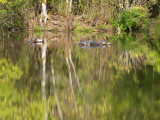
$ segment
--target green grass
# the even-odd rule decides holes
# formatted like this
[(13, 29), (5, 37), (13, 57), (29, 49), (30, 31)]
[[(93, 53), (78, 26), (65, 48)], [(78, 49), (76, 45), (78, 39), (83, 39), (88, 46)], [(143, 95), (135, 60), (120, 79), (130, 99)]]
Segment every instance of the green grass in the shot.
[(33, 31), (36, 32), (43, 32), (44, 30), (44, 28), (40, 26), (36, 25), (34, 26), (33, 27)]
[(1, 11), (0, 9), (0, 13), (6, 13), (6, 10), (2, 9)]
[(102, 24), (99, 25), (98, 24), (96, 28), (99, 30), (105, 30), (106, 29), (106, 25)]
[(93, 29), (92, 28), (82, 27), (84, 26), (81, 26), (77, 27), (75, 30), (74, 28), (74, 33), (77, 34), (88, 34), (93, 33)]

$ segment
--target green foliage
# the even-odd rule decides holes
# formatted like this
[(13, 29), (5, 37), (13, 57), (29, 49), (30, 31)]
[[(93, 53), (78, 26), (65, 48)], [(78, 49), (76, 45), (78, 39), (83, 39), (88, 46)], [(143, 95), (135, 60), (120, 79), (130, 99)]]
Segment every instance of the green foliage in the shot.
[(130, 11), (126, 10), (125, 10), (121, 12), (120, 13), (116, 19), (115, 17), (115, 19), (112, 23), (113, 26), (116, 27), (118, 26), (122, 31), (126, 31), (127, 30), (131, 31), (135, 29), (140, 29), (142, 25), (143, 29), (147, 28), (146, 27), (147, 12), (142, 8), (131, 8)]
[(0, 15), (0, 24), (3, 23), (2, 26), (3, 28), (9, 30), (7, 29), (13, 28), (14, 30), (25, 29), (27, 27), (25, 23), (25, 21), (31, 18), (31, 16), (35, 13), (32, 11), (28, 9), (31, 8), (32, 4), (32, 0), (31, 1), (29, 0), (25, 1), (27, 0), (14, 0), (12, 1), (0, 1), (1, 3), (1, 13), (3, 10), (3, 14)]
[[(160, 58), (159, 53), (160, 49), (160, 38), (157, 36), (153, 38), (147, 34), (142, 35), (141, 33), (132, 33), (128, 34), (123, 32), (118, 36), (108, 37), (106, 41), (112, 41), (113, 45), (103, 49), (93, 49), (85, 50), (73, 45), (72, 42), (76, 42), (80, 40), (101, 40), (105, 38), (105, 34), (94, 35), (86, 38), (79, 37), (79, 40), (75, 41), (75, 39), (66, 44), (62, 44), (66, 42), (59, 42), (64, 46), (60, 49), (58, 45), (52, 47), (52, 52), (51, 50), (47, 52), (46, 60), (46, 73), (48, 77), (46, 83), (46, 93), (51, 93), (46, 97), (47, 115), (49, 120), (58, 119), (59, 117), (56, 101), (54, 97), (54, 92), (52, 81), (50, 59), (52, 58), (54, 62), (55, 77), (57, 92), (64, 119), (71, 119), (78, 120), (76, 119), (115, 120), (160, 120), (160, 101), (159, 97), (160, 93), (159, 89), (160, 83), (159, 79), (160, 77)], [(0, 99), (0, 119), (5, 120), (21, 120), (25, 119), (30, 120), (42, 120), (45, 112), (43, 105), (42, 95), (41, 91), (42, 69), (41, 67), (42, 63), (38, 58), (40, 52), (37, 49), (41, 50), (39, 46), (34, 47), (27, 45), (25, 41), (16, 35), (12, 35), (13, 39), (8, 38), (8, 33), (5, 39), (0, 36), (0, 52), (5, 54), (0, 54), (0, 57), (4, 57), (7, 59), (0, 59), (0, 92), (1, 90)], [(66, 64), (66, 57), (69, 52), (75, 68), (75, 73), (73, 69), (72, 64), (70, 64), (71, 76), (75, 98), (77, 105), (78, 112), (76, 112), (72, 93), (69, 80), (69, 69)], [(131, 67), (126, 63), (127, 59), (131, 61), (132, 59), (141, 57), (141, 55), (146, 55), (145, 66), (138, 69), (134, 65)], [(76, 80), (76, 76), (78, 77), (82, 90), (80, 94)], [(125, 54), (130, 52), (128, 58), (124, 58)], [(9, 60), (7, 58), (13, 59), (15, 65)], [(36, 36), (46, 36), (44, 33)], [(58, 37), (56, 41), (61, 41), (60, 37)], [(3, 39), (5, 44), (1, 43)], [(17, 46), (21, 46), (20, 50)], [(15, 48), (15, 49), (9, 47), (11, 46)], [(133, 62), (139, 61), (137, 59)], [(47, 40), (49, 45), (48, 38)], [(56, 36), (63, 36), (59, 35)]]
[(154, 49), (153, 49), (146, 47), (145, 49), (147, 52), (147, 57), (146, 55), (147, 59), (146, 61), (147, 63), (147, 64), (155, 66), (154, 70), (155, 69), (159, 74), (160, 72), (160, 53), (159, 55), (160, 51), (159, 53), (160, 49), (160, 43), (157, 37), (153, 38), (152, 37), (152, 42), (149, 38), (149, 40), (147, 39), (149, 41), (150, 40), (151, 43)]
[(44, 27), (43, 27), (36, 25), (34, 26), (33, 27), (33, 31), (36, 32), (43, 32), (44, 31)]
[(149, 30), (150, 29), (151, 34), (157, 38), (160, 37), (160, 31), (159, 33), (160, 29), (160, 17), (158, 21), (157, 19), (158, 23), (156, 23), (151, 26), (150, 26)]
[(0, 99), (0, 118), (4, 120), (12, 119), (13, 120), (32, 119), (37, 119), (42, 120), (43, 114), (43, 105), (41, 99), (41, 91), (37, 92), (36, 90), (31, 94), (28, 92), (31, 91), (27, 88), (25, 88), (21, 87), (25, 84), (22, 76), (25, 76), (26, 72), (28, 72), (27, 70), (23, 71), (20, 69), (18, 65), (13, 65), (11, 61), (6, 59), (0, 59), (0, 92), (1, 90)]
[(9, 62), (5, 60), (7, 59), (0, 59), (0, 76), (1, 80), (5, 79), (6, 80), (15, 79), (19, 79), (23, 72), (17, 67), (19, 66), (14, 66)]
[(82, 27), (84, 26), (81, 26), (77, 27), (75, 30), (74, 28), (74, 33), (79, 34), (88, 34), (93, 32), (93, 29), (92, 28)]
[[(15, 120), (29, 119), (37, 119), (41, 120), (41, 119), (43, 115), (43, 107), (41, 103), (41, 101), (34, 100), (33, 98), (29, 98), (31, 97), (30, 96), (26, 89), (25, 91), (21, 90), (20, 91), (16, 90), (14, 84), (11, 82), (4, 81), (0, 81), (0, 90), (2, 93), (0, 95), (0, 103), (1, 107), (0, 109), (1, 113), (0, 118), (4, 120), (10, 119)], [(31, 103), (29, 99), (32, 99), (31, 100), (32, 102)], [(39, 98), (40, 99), (41, 99), (40, 95)]]
[(0, 0), (0, 3), (6, 3), (8, 1), (6, 0)]
[(106, 25), (102, 24), (99, 25), (98, 24), (96, 28), (99, 30), (103, 30), (106, 29)]

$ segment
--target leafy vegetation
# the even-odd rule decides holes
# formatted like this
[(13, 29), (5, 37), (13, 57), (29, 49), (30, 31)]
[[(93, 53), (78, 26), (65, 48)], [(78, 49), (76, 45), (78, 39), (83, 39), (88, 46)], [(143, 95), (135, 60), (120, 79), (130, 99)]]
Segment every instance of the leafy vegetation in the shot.
[[(160, 83), (160, 44), (159, 23), (154, 24), (149, 28), (148, 26), (149, 16), (156, 16), (149, 12), (153, 5), (160, 6), (157, 0), (138, 0), (130, 2), (117, 0), (118, 1), (106, 0), (101, 1), (99, 0), (67, 1), (47, 0), (48, 4), (49, 24), (42, 26), (35, 22), (39, 19), (40, 10), (37, 15), (35, 15), (41, 4), (41, 0), (0, 0), (0, 28), (2, 32), (0, 32), (0, 115), (0, 119), (5, 120), (55, 120), (64, 118), (66, 120), (80, 120), (78, 119), (91, 120), (160, 120), (160, 93), (159, 89)], [(113, 42), (113, 46), (108, 46), (104, 48), (98, 48), (83, 49), (76, 45), (79, 41), (87, 41), (85, 40)], [(110, 24), (121, 29), (121, 33), (104, 33), (93, 34), (95, 29), (100, 31), (106, 28), (106, 24)], [(38, 38), (40, 37), (46, 39), (47, 44), (31, 45), (26, 41), (32, 38)], [(73, 29), (74, 34), (71, 32), (58, 32), (59, 29), (63, 27), (67, 29), (72, 26), (75, 17), (76, 19)], [(26, 28), (26, 26), (30, 27), (31, 22), (33, 26), (33, 33), (22, 33), (21, 30)], [(48, 30), (53, 34), (46, 33), (44, 26), (50, 27), (50, 24), (53, 28)], [(138, 29), (149, 30), (140, 34), (139, 32), (133, 33)], [(20, 33), (5, 32), (2, 30), (20, 31)], [(42, 52), (42, 48), (47, 45), (47, 50)], [(45, 51), (46, 57), (42, 58)], [(71, 1), (71, 7), (69, 3)], [(59, 25), (57, 21), (61, 23)]]
[(43, 27), (36, 25), (34, 26), (33, 27), (33, 32), (43, 32), (44, 31), (44, 27)]
[(79, 26), (80, 27), (78, 27), (74, 29), (74, 33), (79, 34), (88, 34), (93, 32), (93, 29), (91, 28)]
[[(31, 1), (20, 0), (19, 2), (19, 0), (7, 1), (5, 0), (3, 1), (4, 0), (0, 1), (1, 12), (0, 19), (0, 26), (1, 26), (6, 30), (8, 30), (13, 29), (17, 31), (17, 30), (21, 30), (26, 28), (27, 27), (27, 23), (26, 21), (32, 17), (30, 16), (33, 16), (32, 10), (29, 10), (31, 6)], [(5, 12), (2, 13), (2, 12), (2, 11), (6, 11)]]
[(148, 12), (145, 9), (141, 8), (137, 7), (139, 8), (132, 8), (128, 11), (129, 10), (125, 10), (121, 12), (120, 13), (113, 21), (112, 24), (113, 26), (118, 27), (123, 31), (129, 30), (130, 31), (137, 29), (144, 28), (142, 29), (146, 29), (147, 23)]
[[(101, 30), (105, 28), (104, 25), (110, 23), (109, 21), (113, 20), (112, 25), (115, 27), (119, 27), (122, 31), (129, 30), (133, 30), (141, 28), (143, 29), (147, 29), (147, 25), (148, 17), (151, 16), (156, 17), (160, 14), (157, 10), (158, 6), (159, 6), (159, 2), (155, 0), (147, 0), (149, 1), (144, 0), (143, 2), (140, 0), (134, 1), (136, 0), (130, 1), (129, 2), (126, 0), (122, 1), (118, 0), (119, 1), (103, 0), (104, 1), (94, 0), (89, 1), (87, 0), (80, 1), (78, 0), (74, 1), (70, 0), (63, 1), (51, 0), (47, 0), (48, 17), (49, 15), (47, 26), (51, 26), (52, 28), (51, 29), (57, 28), (61, 26), (54, 21), (63, 22), (62, 23), (65, 21), (58, 21), (56, 17), (60, 18), (65, 16), (66, 23), (69, 27), (70, 26), (71, 22), (66, 22), (70, 19), (72, 21), (78, 16), (84, 16), (85, 19), (82, 19), (77, 22), (87, 24), (91, 27), (96, 26), (98, 30)], [(42, 23), (40, 23), (41, 13), (43, 13), (42, 10), (42, 1), (36, 0), (15, 0), (11, 1), (1, 0), (0, 3), (1, 8), (0, 11), (1, 15), (0, 16), (0, 26), (6, 30), (16, 31), (24, 29), (28, 27), (33, 29), (34, 30), (38, 28), (34, 26), (41, 25), (42, 27)], [(74, 17), (70, 18), (68, 16), (72, 15)], [(56, 19), (53, 20), (54, 16)], [(155, 15), (155, 11), (157, 11), (156, 13)], [(82, 29), (79, 31), (83, 31)]]

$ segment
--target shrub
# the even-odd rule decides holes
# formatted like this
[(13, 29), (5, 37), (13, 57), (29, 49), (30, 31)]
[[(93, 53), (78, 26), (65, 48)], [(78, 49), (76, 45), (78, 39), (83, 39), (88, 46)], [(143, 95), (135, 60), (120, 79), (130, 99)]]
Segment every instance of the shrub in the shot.
[(30, 0), (0, 0), (0, 24), (2, 27), (3, 28), (7, 30), (11, 29), (20, 30), (25, 29), (26, 25), (26, 23), (25, 22), (34, 16), (34, 11), (32, 9), (32, 1)]
[(115, 27), (119, 27), (122, 31), (126, 31), (127, 30), (132, 31), (134, 29), (138, 29), (142, 27), (143, 26), (145, 26), (142, 24), (146, 24), (146, 19), (148, 15), (148, 11), (146, 11), (142, 8), (137, 7), (137, 8), (135, 7), (133, 8), (131, 8), (130, 11), (126, 10), (123, 11), (119, 13), (117, 17), (112, 23), (113, 26)]

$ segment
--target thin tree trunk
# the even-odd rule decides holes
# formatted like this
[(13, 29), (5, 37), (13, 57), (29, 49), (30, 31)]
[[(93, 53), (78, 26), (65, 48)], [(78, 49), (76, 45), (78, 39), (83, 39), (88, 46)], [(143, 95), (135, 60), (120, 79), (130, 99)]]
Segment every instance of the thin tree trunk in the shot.
[(42, 22), (46, 23), (47, 21), (47, 0), (42, 0), (42, 9), (40, 19), (40, 24), (43, 25)]
[(132, 3), (135, 7), (136, 3), (136, 0), (132, 0)]
[(37, 17), (39, 12), (38, 13), (39, 5), (38, 0), (34, 0), (34, 7), (35, 13), (35, 17)]
[(67, 6), (66, 4), (67, 14), (71, 12), (72, 10), (72, 0), (66, 0), (66, 1)]
[(126, 10), (129, 10), (130, 8), (130, 0), (128, 0), (126, 7)]
[(69, 12), (73, 11), (72, 10), (72, 0), (70, 0), (70, 3)]

